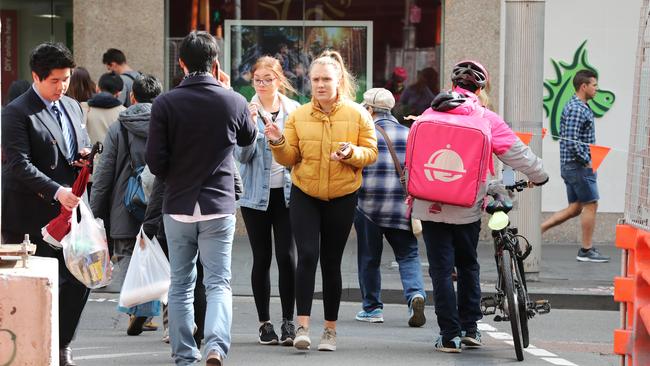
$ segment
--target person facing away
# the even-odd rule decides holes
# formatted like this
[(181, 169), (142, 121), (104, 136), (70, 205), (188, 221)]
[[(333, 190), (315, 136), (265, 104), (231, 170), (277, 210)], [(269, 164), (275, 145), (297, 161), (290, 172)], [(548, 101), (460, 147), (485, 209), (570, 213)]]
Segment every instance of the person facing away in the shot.
[[(461, 344), (472, 347), (482, 346), (481, 335), (476, 322), (483, 317), (480, 307), (481, 296), (477, 250), (482, 209), (487, 190), (487, 182), (481, 182), (475, 204), (471, 208), (430, 202), (418, 199), (414, 200), (412, 216), (422, 220), (423, 233), (429, 265), (429, 273), (433, 282), (435, 310), (440, 331), (440, 335), (435, 343), (435, 349), (444, 352), (461, 352)], [(451, 91), (441, 93), (433, 100), (431, 108), (435, 111), (459, 115), (479, 115), (489, 122), (491, 150), (501, 161), (526, 175), (530, 181), (537, 185), (545, 184), (548, 180), (548, 174), (543, 170), (542, 162), (529, 147), (523, 144), (501, 117), (481, 105), (477, 95), (483, 92), (489, 77), (486, 69), (478, 61), (460, 61), (452, 68), (451, 81), (453, 87)], [(456, 266), (458, 295), (456, 295), (451, 277)]]
[(30, 241), (37, 245), (36, 256), (55, 258), (59, 261), (58, 298), (59, 350), (60, 366), (75, 365), (70, 347), (90, 291), (70, 273), (65, 264), (62, 250), (56, 250), (43, 240), (40, 230), (59, 214), (62, 206), (71, 211), (78, 205), (80, 199), (70, 189), (78, 175), (81, 162), (77, 159), (90, 153), (90, 142), (82, 123), (83, 114), (78, 102), (64, 95), (70, 82), (71, 71), (75, 66), (71, 52), (61, 43), (42, 43), (32, 50), (29, 63), (33, 80), (31, 88), (2, 109), (1, 137), (2, 153), (2, 242), (15, 244), (23, 242), (24, 235), (29, 234)]
[(122, 104), (118, 98), (123, 86), (122, 78), (117, 74), (113, 72), (102, 74), (98, 82), (98, 86), (99, 92), (93, 96), (86, 102), (81, 102), (81, 106), (84, 113), (84, 122), (88, 131), (92, 143), (103, 142), (110, 125), (117, 120), (120, 113), (126, 109)]
[[(292, 345), (296, 330), (294, 325), (296, 249), (292, 234), (288, 207), (291, 188), (290, 171), (274, 159), (267, 139), (264, 135), (264, 127), (266, 123), (274, 123), (282, 130), (289, 115), (299, 107), (298, 103), (284, 95), (288, 91), (293, 91), (278, 60), (268, 55), (258, 59), (252, 68), (253, 84), (256, 92), (249, 105), (251, 119), (256, 122), (258, 132), (256, 142), (246, 147), (235, 147), (235, 157), (240, 163), (240, 171), (244, 185), (244, 193), (239, 203), (253, 253), (253, 265), (251, 275), (251, 282), (260, 325), (258, 343), (266, 345), (273, 344)], [(279, 289), (282, 311), (281, 337), (279, 339), (272, 324), (269, 310), (270, 288), (270, 268), (273, 252), (273, 243), (279, 274)]]
[(576, 92), (565, 106), (561, 115), (560, 128), (560, 152), (561, 174), (566, 187), (568, 207), (554, 214), (541, 224), (542, 233), (574, 217), (581, 216), (582, 244), (576, 257), (577, 261), (602, 263), (610, 261), (610, 257), (603, 255), (594, 247), (592, 243), (599, 197), (597, 185), (597, 174), (592, 168), (592, 162), (589, 144), (595, 144), (595, 133), (594, 114), (587, 103), (594, 98), (597, 92), (597, 74), (590, 70), (582, 70), (577, 72), (573, 79), (573, 85)]
[(246, 98), (229, 89), (229, 77), (219, 69), (217, 40), (205, 31), (193, 31), (184, 38), (179, 49), (179, 63), (186, 76), (179, 86), (159, 96), (153, 103), (146, 153), (146, 161), (152, 173), (164, 181), (165, 189), (162, 212), (169, 253), (171, 276), (168, 311), (170, 337), (173, 357), (177, 365), (190, 365), (202, 359), (193, 336), (194, 317), (192, 303), (197, 270), (196, 266), (199, 253), (204, 272), (207, 302), (204, 336), (205, 344), (203, 359), (210, 365), (221, 365), (230, 348), (232, 315), (231, 266), (232, 245), (235, 227), (234, 145), (247, 146), (255, 141), (257, 129), (250, 119)]
[(311, 344), (309, 336), (310, 317), (315, 283), (315, 274), (319, 258), (322, 272), (324, 307), (324, 331), (317, 349), (324, 351), (336, 351), (336, 324), (340, 303), (342, 284), (340, 267), (345, 246), (352, 224), (357, 198), (357, 191), (361, 185), (363, 167), (373, 163), (377, 156), (377, 143), (370, 115), (353, 101), (355, 93), (354, 80), (347, 71), (340, 54), (335, 51), (326, 51), (311, 64), (310, 75), (312, 90), (312, 101), (296, 109), (289, 117), (282, 131), (276, 123), (265, 124), (265, 133), (277, 162), (291, 168), (290, 221), (297, 247), (298, 259), (296, 274), (296, 298), (298, 326), (293, 346), (300, 350), (308, 350)]
[(30, 89), (32, 85), (28, 81), (23, 79), (19, 79), (12, 82), (9, 87), (7, 94), (7, 100), (2, 102), (5, 105), (9, 103)]
[[(113, 241), (114, 251), (113, 255), (116, 262), (113, 280), (118, 291), (122, 284), (134, 249), (136, 239), (142, 222), (128, 211), (124, 203), (124, 197), (130, 176), (136, 168), (144, 165), (144, 156), (153, 99), (162, 92), (162, 85), (153, 75), (141, 75), (133, 84), (130, 107), (120, 113), (115, 123), (111, 124), (103, 141), (104, 149), (102, 158), (95, 168), (90, 203), (94, 215), (110, 222), (109, 234)], [(119, 311), (129, 314), (130, 318), (127, 335), (137, 335), (141, 333), (147, 317), (160, 315), (160, 301), (153, 301), (130, 308), (118, 308)], [(112, 74), (116, 79), (121, 81), (118, 75)], [(120, 103), (119, 107), (124, 108)]]
[[(377, 160), (374, 164), (364, 168), (362, 184), (359, 191), (354, 223), (357, 235), (358, 253), (358, 277), (363, 302), (361, 311), (357, 313), (355, 320), (374, 323), (383, 323), (383, 304), (381, 300), (381, 277), (380, 268), (384, 236), (392, 248), (399, 268), (405, 299), (409, 308), (409, 327), (419, 327), (425, 324), (426, 320), (424, 312), (426, 296), (418, 251), (418, 241), (412, 231), (411, 223), (407, 216), (406, 193), (389, 146), (392, 146), (397, 162), (403, 170), (409, 129), (401, 125), (390, 113), (395, 104), (395, 99), (389, 90), (382, 88), (374, 88), (365, 92), (363, 105), (372, 116), (376, 130), (378, 151)], [(379, 129), (384, 131), (391, 143), (390, 145)]]
[(89, 72), (83, 67), (77, 67), (73, 70), (69, 87), (66, 93), (66, 95), (78, 101), (79, 103), (86, 102), (93, 97), (97, 91), (97, 87), (95, 83), (91, 78)]
[(409, 115), (420, 115), (428, 108), (429, 108), (433, 99), (439, 91), (438, 82), (439, 84), (439, 79), (438, 72), (434, 69), (430, 67), (422, 69), (418, 73), (417, 81), (405, 88), (401, 95), (399, 109), (402, 115), (405, 117)]
[(118, 97), (122, 104), (127, 108), (130, 104), (130, 94), (132, 90), (132, 86), (134, 81), (141, 73), (132, 69), (128, 64), (125, 55), (120, 49), (110, 48), (102, 55), (102, 63), (104, 64), (108, 71), (119, 74), (123, 81), (123, 87)]

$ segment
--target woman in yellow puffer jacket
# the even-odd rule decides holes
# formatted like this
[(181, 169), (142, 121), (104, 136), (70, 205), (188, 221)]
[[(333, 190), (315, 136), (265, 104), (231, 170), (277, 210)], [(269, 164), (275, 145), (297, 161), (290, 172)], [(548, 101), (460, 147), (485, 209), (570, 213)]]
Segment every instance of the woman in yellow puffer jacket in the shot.
[(279, 164), (292, 167), (291, 175), (293, 184), (290, 199), (290, 219), (297, 247), (298, 257), (296, 276), (296, 298), (298, 327), (294, 344), (297, 349), (306, 350), (310, 348), (309, 325), (317, 264), (320, 259), (323, 282), (324, 316), (324, 331), (317, 349), (323, 351), (334, 351), (336, 347), (336, 323), (340, 303), (342, 283), (340, 267), (344, 249), (352, 225), (358, 190), (361, 184), (363, 166), (373, 164), (377, 157), (377, 143), (372, 118), (362, 107), (353, 101), (355, 94), (354, 80), (348, 73), (338, 52), (328, 50), (311, 63), (310, 76), (312, 88), (312, 101), (300, 107), (291, 114), (286, 122), (283, 135), (278, 126), (268, 123), (265, 129), (274, 157)]

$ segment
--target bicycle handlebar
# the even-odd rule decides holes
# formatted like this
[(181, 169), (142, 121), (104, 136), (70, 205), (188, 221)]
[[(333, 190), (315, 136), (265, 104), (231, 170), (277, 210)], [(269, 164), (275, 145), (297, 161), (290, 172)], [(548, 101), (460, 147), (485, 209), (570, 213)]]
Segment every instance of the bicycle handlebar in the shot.
[(513, 192), (515, 191), (520, 192), (524, 190), (525, 188), (529, 188), (531, 185), (531, 183), (527, 181), (523, 180), (518, 180), (514, 185), (506, 186), (505, 187), (506, 190)]

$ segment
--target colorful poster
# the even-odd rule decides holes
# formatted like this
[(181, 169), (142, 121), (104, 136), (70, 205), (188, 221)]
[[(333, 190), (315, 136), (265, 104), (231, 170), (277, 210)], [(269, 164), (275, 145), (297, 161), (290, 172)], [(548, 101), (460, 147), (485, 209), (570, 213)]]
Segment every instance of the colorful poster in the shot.
[(308, 72), (311, 61), (326, 49), (336, 50), (341, 54), (348, 69), (355, 77), (358, 85), (357, 100), (362, 100), (363, 93), (372, 82), (372, 22), (368, 21), (359, 22), (341, 21), (247, 21), (225, 20), (226, 34), (225, 54), (224, 71), (230, 75), (233, 88), (250, 100), (254, 92), (250, 81), (252, 77), (250, 70), (259, 57), (269, 55), (277, 58), (283, 67), (283, 71), (299, 94), (291, 96), (303, 103), (310, 100), (311, 94)]

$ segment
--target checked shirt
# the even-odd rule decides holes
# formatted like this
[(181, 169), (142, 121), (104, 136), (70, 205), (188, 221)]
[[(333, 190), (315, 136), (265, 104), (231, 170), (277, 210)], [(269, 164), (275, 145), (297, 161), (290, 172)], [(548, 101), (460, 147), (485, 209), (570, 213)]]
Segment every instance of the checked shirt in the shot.
[(594, 114), (588, 105), (582, 101), (574, 94), (569, 102), (565, 105), (561, 116), (560, 127), (560, 147), (561, 167), (569, 162), (575, 161), (586, 166), (591, 160), (589, 144), (595, 144), (595, 137)]

